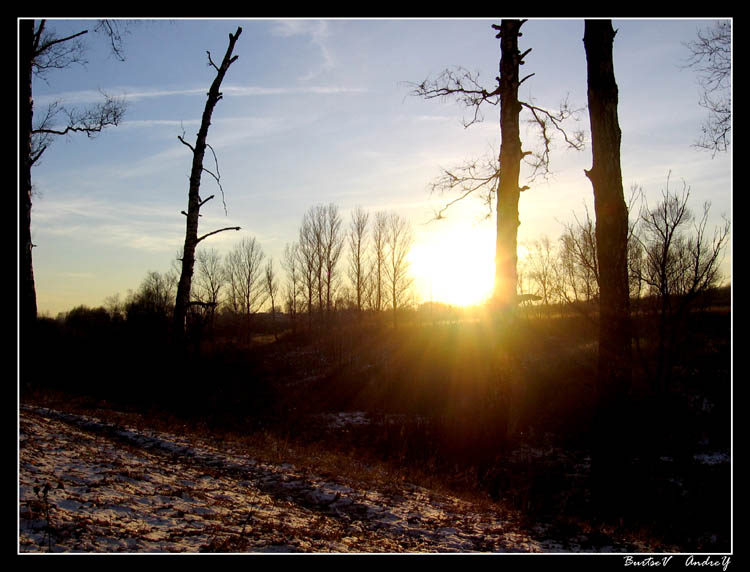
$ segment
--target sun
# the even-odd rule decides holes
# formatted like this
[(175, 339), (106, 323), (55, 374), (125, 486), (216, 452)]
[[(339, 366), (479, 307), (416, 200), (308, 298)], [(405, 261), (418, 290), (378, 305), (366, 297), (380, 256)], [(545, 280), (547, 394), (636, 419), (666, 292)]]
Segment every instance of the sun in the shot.
[(492, 294), (494, 279), (494, 253), (495, 243), (493, 229), (488, 225), (449, 230), (431, 235), (412, 249), (411, 268), (419, 289), (421, 299), (425, 302), (439, 302), (459, 306), (477, 305), (486, 301)]

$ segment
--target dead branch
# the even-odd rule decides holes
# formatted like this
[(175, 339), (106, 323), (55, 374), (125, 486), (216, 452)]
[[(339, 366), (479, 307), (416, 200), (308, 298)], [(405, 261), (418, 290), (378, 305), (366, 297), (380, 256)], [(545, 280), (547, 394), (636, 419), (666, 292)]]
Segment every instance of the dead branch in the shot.
[(480, 113), (480, 105), (485, 102), (494, 105), (499, 105), (499, 87), (489, 91), (480, 85), (478, 73), (474, 74), (462, 67), (458, 67), (451, 69), (445, 69), (435, 80), (425, 80), (419, 84), (414, 86), (413, 94), (428, 99), (454, 97), (466, 107), (474, 109), (474, 116), (470, 121), (463, 120), (464, 127), (468, 127), (473, 124), (482, 120)]
[(196, 244), (209, 237), (210, 236), (217, 234), (224, 231), (231, 230), (239, 231), (242, 228), (238, 226), (234, 227), (227, 227), (210, 232), (201, 236), (197, 238), (196, 243)]
[(560, 134), (568, 147), (579, 151), (584, 148), (584, 136), (583, 131), (575, 131), (571, 136), (562, 124), (572, 118), (577, 120), (577, 117), (585, 108), (571, 109), (566, 98), (562, 103), (559, 110), (554, 113), (546, 109), (524, 101), (519, 101), (523, 108), (527, 109), (532, 117), (528, 122), (538, 127), (541, 150), (535, 153), (527, 152), (523, 155), (532, 155), (535, 159), (526, 161), (532, 168), (531, 181), (541, 171), (544, 177), (549, 173), (550, 157), (554, 132)]
[[(203, 170), (213, 177), (218, 185), (222, 195), (222, 201), (225, 213), (227, 216), (227, 209), (224, 192), (220, 179), (220, 175), (217, 156), (213, 148), (210, 144), (206, 143), (206, 147), (210, 150), (213, 156), (215, 162), (216, 168), (216, 175), (204, 167)], [(213, 195), (201, 203), (201, 206), (207, 201), (213, 198)]]

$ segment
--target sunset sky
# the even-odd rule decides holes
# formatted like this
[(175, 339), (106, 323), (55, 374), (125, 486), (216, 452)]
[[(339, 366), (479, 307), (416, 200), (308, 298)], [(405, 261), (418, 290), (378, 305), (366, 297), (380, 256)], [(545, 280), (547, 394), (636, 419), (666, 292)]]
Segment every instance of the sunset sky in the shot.
[[(296, 240), (303, 213), (316, 204), (336, 203), (347, 225), (350, 211), (359, 205), (369, 211), (394, 210), (411, 221), (416, 237), (411, 259), (418, 301), (438, 300), (453, 303), (477, 301), (491, 289), (494, 251), (494, 218), (483, 221), (485, 206), (472, 198), (449, 210), (446, 219), (429, 222), (448, 197), (430, 196), (429, 187), (441, 171), (499, 151), (499, 109), (486, 107), (483, 122), (464, 129), (462, 121), (470, 112), (451, 100), (426, 100), (412, 95), (412, 85), (456, 65), (478, 72), (483, 85), (493, 90), (499, 62), (499, 43), (491, 26), (499, 19), (372, 19), (144, 20), (128, 25), (123, 63), (110, 56), (105, 39), (87, 33), (87, 64), (52, 73), (33, 82), (35, 113), (54, 100), (78, 106), (98, 101), (100, 90), (127, 99), (126, 121), (91, 140), (81, 135), (57, 139), (31, 173), (34, 190), (32, 222), (34, 266), (39, 312), (53, 316), (81, 304), (98, 307), (109, 296), (136, 290), (149, 270), (167, 272), (183, 242), (191, 155), (178, 136), (194, 141), (214, 71), (207, 63), (206, 50), (219, 62), (236, 27), (244, 28), (234, 50), (238, 57), (221, 85), (224, 96), (215, 109), (208, 140), (217, 153), (227, 211), (225, 215), (219, 189), (210, 177), (203, 176), (202, 195), (217, 194), (202, 210), (200, 233), (227, 226), (242, 226), (241, 232), (224, 232), (201, 244), (225, 253), (242, 238), (255, 236), (266, 254), (278, 263), (285, 244)], [(731, 220), (732, 182), (731, 153), (713, 154), (693, 148), (705, 116), (695, 72), (684, 67), (689, 54), (685, 45), (711, 20), (615, 20), (615, 71), (618, 84), (624, 190), (639, 184), (655, 205), (670, 174), (672, 190), (691, 187), (691, 208), (698, 213), (706, 200), (712, 202), (711, 226), (721, 223), (722, 214)], [(536, 74), (521, 85), (520, 98), (554, 109), (566, 96), (573, 107), (586, 106), (586, 67), (582, 20), (530, 20), (522, 27), (520, 50), (530, 49), (521, 75)], [(591, 186), (583, 171), (591, 166), (591, 150), (569, 151), (557, 142), (548, 180), (536, 180), (520, 199), (519, 250), (544, 235), (555, 241), (575, 213), (594, 206)], [(49, 24), (60, 36), (95, 27), (96, 21), (55, 20)], [(523, 125), (522, 140), (526, 149), (535, 144)], [(588, 129), (588, 115), (584, 111), (578, 128)], [(729, 251), (723, 267), (728, 278), (732, 255)]]

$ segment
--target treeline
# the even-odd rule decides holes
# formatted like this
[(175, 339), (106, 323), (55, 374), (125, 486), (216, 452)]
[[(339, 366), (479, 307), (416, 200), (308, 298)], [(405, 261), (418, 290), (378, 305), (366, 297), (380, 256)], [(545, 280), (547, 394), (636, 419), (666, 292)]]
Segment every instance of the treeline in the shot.
[[(671, 191), (668, 180), (658, 205), (650, 208), (639, 186), (632, 189), (629, 210), (631, 214), (628, 237), (628, 260), (630, 295), (633, 300), (656, 297), (666, 310), (677, 310), (672, 303), (679, 298), (682, 305), (691, 303), (702, 293), (716, 286), (721, 281), (720, 266), (729, 237), (729, 222), (710, 233), (707, 227), (710, 203), (704, 203), (701, 216), (697, 217), (688, 205), (691, 190), (684, 184), (681, 192)], [(545, 305), (564, 304), (583, 307), (589, 302), (599, 300), (599, 273), (594, 222), (587, 209), (582, 217), (574, 216), (574, 221), (565, 225), (564, 231), (555, 245), (547, 236), (530, 244), (529, 254), (519, 269), (519, 292), (536, 295)]]
[[(649, 206), (640, 187), (632, 188), (629, 209), (631, 214), (628, 230), (628, 268), (634, 348), (642, 363), (650, 363), (648, 375), (664, 388), (669, 382), (669, 374), (689, 333), (689, 319), (696, 309), (704, 309), (713, 303), (717, 288), (722, 285), (721, 264), (729, 238), (729, 221), (712, 230), (708, 228), (710, 203), (705, 203), (698, 216), (689, 208), (690, 188), (684, 183), (681, 191), (671, 191), (669, 178), (657, 205)], [(555, 312), (577, 313), (594, 322), (598, 320), (599, 274), (596, 244), (596, 226), (587, 209), (582, 217), (577, 216), (567, 225), (556, 243), (544, 237), (530, 245), (529, 253), (519, 269), (519, 291), (529, 294), (541, 302), (533, 311), (540, 315), (550, 315)]]
[[(352, 211), (349, 220), (345, 220), (336, 204), (312, 206), (303, 216), (296, 240), (286, 244), (280, 262), (266, 256), (256, 237), (242, 238), (224, 256), (215, 248), (198, 249), (187, 320), (188, 332), (195, 338), (220, 328), (236, 340), (240, 331), (248, 340), (251, 333), (329, 323), (335, 314), (380, 315), (388, 311), (395, 325), (399, 315), (412, 306), (413, 296), (408, 255), (414, 240), (410, 223), (395, 212), (379, 211), (372, 214), (359, 207)], [(167, 335), (174, 306), (179, 278), (179, 253), (171, 268), (164, 272), (150, 270), (137, 290), (129, 292), (124, 298), (117, 294), (106, 299), (100, 308), (79, 307), (57, 317), (60, 322), (122, 322), (148, 331), (148, 335)]]

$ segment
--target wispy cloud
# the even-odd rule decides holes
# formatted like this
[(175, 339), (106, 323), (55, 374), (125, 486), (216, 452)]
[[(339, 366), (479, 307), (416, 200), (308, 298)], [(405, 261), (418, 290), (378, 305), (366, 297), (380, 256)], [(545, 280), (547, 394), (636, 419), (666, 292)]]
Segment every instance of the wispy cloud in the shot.
[(326, 95), (330, 94), (334, 95), (339, 94), (364, 93), (368, 91), (367, 88), (339, 86), (308, 86), (278, 87), (272, 88), (252, 86), (232, 86), (230, 85), (222, 90), (225, 94), (229, 94), (239, 96), (282, 95), (313, 94)]
[[(187, 88), (166, 90), (162, 89), (142, 89), (136, 90), (120, 87), (104, 90), (82, 90), (40, 95), (34, 98), (35, 106), (45, 106), (55, 103), (70, 105), (81, 104), (85, 105), (94, 104), (102, 101), (105, 93), (113, 97), (119, 97), (128, 102), (159, 98), (185, 96), (202, 96), (206, 94), (206, 88)], [(221, 89), (224, 94), (239, 97), (270, 96), (307, 94), (322, 95), (331, 95), (361, 93), (368, 92), (366, 88), (347, 86), (337, 86), (315, 85), (282, 87), (245, 86), (239, 85), (227, 85)]]
[(68, 105), (79, 104), (92, 104), (101, 102), (106, 94), (112, 97), (118, 97), (130, 101), (134, 101), (149, 98), (167, 97), (185, 95), (196, 95), (205, 94), (205, 88), (192, 88), (165, 90), (161, 89), (142, 89), (136, 90), (123, 87), (98, 90), (85, 90), (62, 92), (54, 94), (35, 95), (34, 100), (36, 106), (44, 106), (57, 103)]
[(168, 252), (174, 250), (180, 243), (180, 238), (184, 236), (184, 223), (167, 208), (151, 205), (141, 205), (124, 201), (112, 202), (86, 196), (52, 197), (39, 203), (35, 216), (37, 224), (37, 233), (56, 240), (83, 236), (94, 243), (115, 245), (141, 251), (160, 252)]
[(300, 81), (309, 81), (322, 72), (330, 70), (334, 67), (335, 61), (328, 40), (331, 35), (328, 24), (325, 20), (290, 19), (278, 21), (271, 30), (272, 34), (282, 37), (296, 37), (300, 36), (309, 38), (309, 42), (318, 49), (322, 61), (320, 69), (308, 71), (304, 76), (300, 77)]

